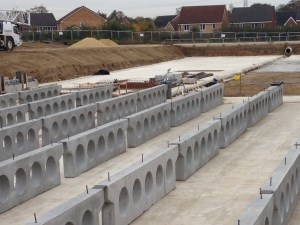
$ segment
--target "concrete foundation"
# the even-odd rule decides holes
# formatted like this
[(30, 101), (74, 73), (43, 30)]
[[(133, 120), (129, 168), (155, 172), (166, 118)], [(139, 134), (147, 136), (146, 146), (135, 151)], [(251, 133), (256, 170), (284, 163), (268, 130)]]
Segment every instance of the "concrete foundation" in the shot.
[(126, 118), (128, 121), (127, 137), (127, 141), (128, 147), (137, 147), (137, 146), (170, 129), (170, 115), (171, 103), (165, 103), (157, 106), (153, 107), (148, 110), (144, 110)]
[(131, 93), (114, 98), (103, 101), (99, 103), (98, 102), (97, 119), (97, 124), (100, 125), (105, 124), (114, 120), (116, 120), (136, 113), (137, 111), (137, 102), (138, 94), (136, 93)]
[(249, 110), (248, 123), (248, 127), (252, 127), (253, 126), (261, 120), (267, 115), (269, 111), (269, 106), (268, 108), (269, 102), (268, 104), (269, 96), (269, 92), (265, 91), (263, 92), (261, 92), (249, 99)]
[(48, 190), (60, 184), (60, 177), (59, 160), (63, 152), (62, 144), (54, 144), (51, 146), (47, 146), (43, 148), (23, 154), (12, 159), (7, 160), (0, 163), (0, 214), (10, 208), (28, 200), (39, 194)]
[(104, 201), (104, 197), (103, 190), (93, 189), (88, 189), (88, 193), (83, 193), (75, 198), (70, 200), (45, 214), (41, 217), (38, 217), (37, 222), (28, 223), (27, 225), (75, 225), (79, 224), (86, 225), (97, 225), (101, 224), (99, 220), (99, 215), (101, 211)]
[(180, 140), (173, 142), (172, 141), (172, 145), (178, 145), (179, 153), (178, 157), (176, 161), (176, 180), (185, 180), (188, 178), (215, 156), (219, 153), (219, 138), (220, 134), (221, 122), (217, 120), (208, 123), (198, 129), (192, 131), (188, 134), (184, 135), (183, 137), (179, 137)]
[(93, 88), (93, 89), (84, 90), (76, 92), (76, 107), (90, 104), (106, 100), (112, 98), (113, 87), (112, 83), (111, 85), (107, 85), (102, 87)]
[(281, 86), (272, 86), (265, 90), (269, 92), (269, 100), (268, 98), (269, 106), (269, 112), (271, 112), (276, 109), (276, 108), (282, 104), (283, 104), (283, 85), (279, 85)]
[(71, 137), (67, 139), (61, 141), (64, 146), (64, 153), (63, 157), (64, 161), (64, 173), (65, 177), (75, 177), (92, 168), (122, 153), (126, 151), (126, 131), (128, 124), (127, 120), (118, 120), (102, 126), (87, 131)]
[(177, 145), (171, 148), (157, 152), (150, 156), (145, 158), (142, 162), (142, 156), (141, 161), (122, 171), (122, 172), (111, 177), (109, 181), (100, 182), (99, 187), (104, 187), (105, 198), (105, 202), (102, 213), (103, 219), (103, 225), (115, 225), (128, 224), (131, 222), (158, 201), (175, 188), (175, 163), (178, 153)]
[(16, 93), (10, 93), (6, 94), (0, 95), (0, 108), (4, 108), (16, 105), (17, 103), (18, 98), (18, 94)]
[(19, 94), (19, 100), (20, 104), (23, 104), (35, 101), (53, 97), (60, 95), (60, 94), (62, 87), (61, 85), (50, 85), (48, 86), (38, 87), (31, 90), (24, 91), (20, 91)]
[(10, 126), (15, 124), (24, 122), (29, 120), (28, 107), (28, 105), (24, 104), (22, 105), (14, 106), (6, 108), (0, 109), (0, 126), (3, 127)]
[(224, 85), (219, 83), (206, 88), (202, 88), (202, 94), (201, 105), (200, 107), (202, 112), (206, 112), (210, 110), (223, 103), (223, 97), (224, 89)]
[(137, 110), (140, 111), (144, 110), (159, 104), (166, 102), (167, 96), (166, 98), (167, 89), (167, 85), (160, 85), (155, 87), (146, 89), (138, 92)]

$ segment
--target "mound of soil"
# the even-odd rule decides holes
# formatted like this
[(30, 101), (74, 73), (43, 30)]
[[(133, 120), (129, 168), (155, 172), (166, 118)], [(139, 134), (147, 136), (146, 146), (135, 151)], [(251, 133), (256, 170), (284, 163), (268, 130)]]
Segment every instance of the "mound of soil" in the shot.
[(117, 46), (119, 45), (115, 42), (109, 39), (100, 39), (99, 42), (100, 42), (106, 46), (111, 46), (109, 47)]
[(69, 48), (73, 49), (76, 48), (89, 48), (93, 47), (91, 48), (100, 47), (106, 47), (108, 46), (99, 41), (94, 38), (86, 38), (68, 47)]

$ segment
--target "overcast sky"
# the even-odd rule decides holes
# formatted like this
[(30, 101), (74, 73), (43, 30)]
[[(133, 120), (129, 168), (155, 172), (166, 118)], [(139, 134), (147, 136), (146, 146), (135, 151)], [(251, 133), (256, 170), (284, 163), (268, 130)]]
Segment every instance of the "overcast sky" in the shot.
[[(228, 8), (231, 3), (235, 7), (242, 7), (245, 1), (241, 0), (201, 0), (197, 1), (191, 0), (125, 0), (53, 0), (22, 0), (24, 1), (16, 0), (0, 0), (1, 9), (13, 9), (24, 10), (29, 9), (35, 6), (43, 5), (51, 12), (52, 12), (57, 20), (69, 12), (78, 7), (84, 5), (97, 13), (98, 10), (109, 15), (113, 10), (122, 11), (128, 16), (133, 18), (139, 16), (154, 18), (159, 15), (170, 15), (175, 14), (177, 8), (183, 6), (221, 4), (226, 4)], [(255, 3), (264, 3), (271, 4), (275, 6), (289, 2), (288, 0), (256, 0), (250, 1), (248, 0), (248, 4), (249, 6)]]

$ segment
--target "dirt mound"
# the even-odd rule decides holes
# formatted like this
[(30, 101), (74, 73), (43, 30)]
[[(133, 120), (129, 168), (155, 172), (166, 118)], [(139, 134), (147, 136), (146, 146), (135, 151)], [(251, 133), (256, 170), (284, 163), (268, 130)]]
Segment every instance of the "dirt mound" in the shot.
[(117, 46), (119, 45), (115, 42), (109, 39), (100, 39), (99, 42), (107, 46), (114, 47), (112, 46)]
[(68, 47), (69, 48), (82, 48), (99, 47), (106, 47), (108, 46), (99, 41), (94, 38), (86, 38)]

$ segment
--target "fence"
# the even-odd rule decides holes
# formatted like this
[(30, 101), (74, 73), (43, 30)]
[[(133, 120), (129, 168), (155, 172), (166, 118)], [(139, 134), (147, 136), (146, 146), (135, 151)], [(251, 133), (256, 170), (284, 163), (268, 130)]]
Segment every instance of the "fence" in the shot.
[(245, 42), (262, 42), (285, 41), (295, 41), (300, 40), (300, 32), (214, 32), (210, 33), (202, 32), (192, 32), (164, 31), (147, 31), (143, 32), (127, 31), (103, 30), (66, 30), (64, 31), (54, 31), (24, 32), (22, 36), (24, 41), (58, 41), (68, 43), (72, 43), (87, 37), (93, 37), (97, 39), (110, 39), (120, 44), (132, 44), (155, 43), (210, 43)]

